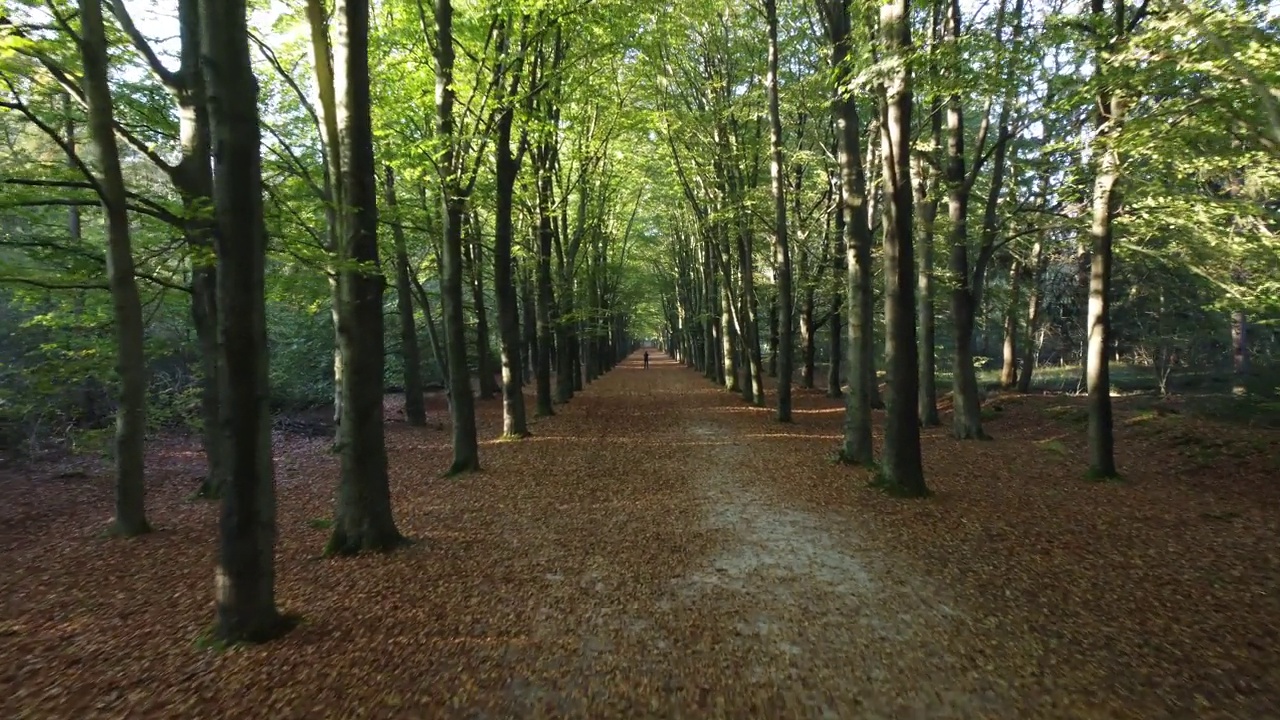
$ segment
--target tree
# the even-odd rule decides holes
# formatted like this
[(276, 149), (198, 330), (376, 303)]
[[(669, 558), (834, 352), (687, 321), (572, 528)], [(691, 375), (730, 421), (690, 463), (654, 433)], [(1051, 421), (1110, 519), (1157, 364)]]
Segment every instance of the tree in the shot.
[(348, 554), (364, 551), (388, 551), (404, 543), (392, 516), (383, 420), (383, 377), (384, 363), (383, 278), (379, 268), (376, 168), (374, 160), (368, 61), (369, 0), (337, 0), (334, 13), (335, 33), (334, 51), (336, 116), (342, 175), (336, 180), (342, 187), (343, 207), (338, 259), (339, 273), (338, 332), (342, 357), (341, 414), (338, 431), (341, 472), (333, 529), (325, 549), (326, 554)]
[(1088, 403), (1088, 440), (1089, 474), (1097, 479), (1117, 476), (1115, 461), (1109, 360), (1110, 344), (1110, 296), (1113, 266), (1114, 219), (1119, 205), (1119, 183), (1121, 168), (1117, 139), (1124, 123), (1126, 99), (1117, 84), (1111, 67), (1112, 55), (1124, 40), (1130, 19), (1126, 16), (1124, 0), (1114, 0), (1114, 8), (1109, 18), (1105, 0), (1091, 0), (1091, 11), (1099, 34), (1095, 58), (1099, 79), (1095, 120), (1096, 174), (1092, 197), (1091, 252), (1087, 325), (1088, 346), (1086, 368)]
[(782, 128), (778, 94), (778, 21), (776, 0), (764, 0), (768, 38), (768, 77), (766, 82), (768, 96), (771, 152), (771, 176), (775, 208), (774, 231), (774, 252), (778, 267), (778, 349), (778, 404), (777, 415), (779, 422), (791, 421), (791, 396), (793, 353), (793, 303), (791, 255), (787, 233), (787, 212), (784, 177)]
[(498, 49), (501, 64), (496, 74), (505, 79), (498, 86), (501, 96), (498, 101), (495, 148), (495, 184), (494, 275), (501, 353), (503, 408), (503, 436), (512, 438), (529, 436), (523, 392), (520, 321), (513, 267), (513, 210), (515, 187), (521, 160), (528, 145), (522, 142), (518, 153), (513, 153), (511, 145), (515, 110), (515, 97), (520, 85), (524, 47), (512, 57), (508, 55), (510, 41), (505, 19), (498, 19)]
[(847, 274), (848, 382), (843, 442), (840, 451), (842, 462), (869, 466), (873, 461), (871, 422), (871, 395), (874, 329), (872, 314), (871, 230), (868, 221), (867, 182), (861, 161), (860, 122), (855, 99), (849, 94), (855, 73), (855, 40), (848, 0), (829, 0), (822, 5), (824, 25), (831, 45), (831, 65), (835, 72), (833, 108), (838, 140), (838, 157), (845, 266)]
[(462, 285), (462, 240), (466, 198), (471, 188), (462, 176), (461, 159), (455, 136), (455, 108), (453, 10), (451, 0), (436, 0), (434, 12), (436, 35), (435, 39), (437, 135), (443, 146), (438, 164), (442, 172), (441, 185), (443, 207), (442, 300), (444, 307), (445, 343), (450, 371), (450, 407), (453, 430), (453, 461), (448, 472), (454, 474), (480, 470), (474, 401), (466, 353)]
[(145, 515), (144, 443), (146, 428), (147, 371), (144, 354), (144, 320), (135, 275), (126, 190), (115, 132), (115, 121), (108, 72), (107, 42), (100, 0), (80, 0), (81, 34), (80, 44), (84, 69), (84, 87), (88, 105), (90, 135), (96, 147), (101, 173), (96, 189), (101, 199), (107, 223), (107, 272), (111, 291), (117, 348), (116, 369), (120, 385), (119, 404), (116, 416), (115, 460), (116, 466), (116, 502), (112, 531), (127, 538), (151, 531)]
[(227, 642), (265, 641), (288, 629), (288, 624), (277, 610), (274, 595), (275, 492), (273, 472), (264, 277), (267, 236), (263, 213), (257, 82), (250, 63), (245, 0), (199, 0), (201, 39), (209, 62), (201, 64), (207, 89), (214, 158), (215, 247), (218, 260), (217, 281), (221, 427), (229, 472), (221, 510), (216, 595), (216, 635)]
[(885, 278), (886, 355), (888, 390), (884, 448), (881, 466), (882, 481), (893, 491), (911, 496), (924, 496), (928, 492), (923, 475), (917, 407), (917, 359), (912, 232), (914, 200), (910, 177), (910, 124), (912, 105), (911, 71), (907, 61), (911, 49), (910, 0), (895, 0), (881, 7), (880, 32), (884, 48), (883, 62), (887, 62), (881, 129), (884, 205), (883, 249)]

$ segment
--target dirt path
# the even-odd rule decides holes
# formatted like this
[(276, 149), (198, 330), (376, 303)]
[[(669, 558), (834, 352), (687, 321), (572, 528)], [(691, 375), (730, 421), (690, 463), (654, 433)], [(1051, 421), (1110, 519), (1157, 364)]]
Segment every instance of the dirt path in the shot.
[[(554, 683), (526, 687), (515, 699), (524, 714), (550, 704), (558, 713), (596, 717), (607, 708), (676, 717), (731, 716), (840, 718), (973, 717), (1011, 712), (986, 682), (970, 677), (968, 662), (934, 640), (946, 637), (954, 647), (958, 617), (943, 595), (909, 572), (895, 572), (892, 559), (864, 542), (861, 529), (806, 510), (789, 507), (751, 488), (769, 480), (770, 450), (726, 418), (742, 408), (736, 399), (669, 361), (655, 358), (649, 371), (624, 367), (594, 389), (596, 404), (625, 399), (628, 409), (618, 407), (598, 423), (600, 454), (593, 456), (591, 474), (623, 484), (644, 483), (650, 478), (614, 475), (619, 457), (605, 447), (633, 448), (635, 457), (678, 485), (656, 508), (624, 517), (607, 541), (628, 544), (656, 520), (676, 537), (696, 539), (678, 565), (640, 585), (631, 583), (626, 563), (605, 563), (580, 577), (578, 585), (586, 595), (583, 614), (546, 627), (543, 637), (580, 633), (585, 661)], [(619, 665), (626, 667), (631, 683), (603, 687), (597, 679)], [(656, 428), (638, 418), (662, 418)], [(632, 602), (607, 594), (614, 587)]]

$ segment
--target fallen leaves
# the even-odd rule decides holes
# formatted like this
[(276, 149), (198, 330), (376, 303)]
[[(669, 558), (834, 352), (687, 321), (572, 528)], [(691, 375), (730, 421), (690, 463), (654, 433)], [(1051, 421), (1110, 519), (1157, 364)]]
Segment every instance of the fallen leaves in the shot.
[[(994, 443), (958, 443), (939, 429), (925, 432), (926, 467), (935, 496), (927, 501), (894, 501), (866, 488), (866, 473), (829, 462), (840, 424), (839, 402), (798, 390), (794, 423), (784, 427), (693, 373), (659, 360), (646, 372), (634, 361), (619, 367), (549, 418), (534, 422), (529, 440), (484, 444), (481, 474), (440, 480), (449, 458), (447, 431), (387, 425), (396, 523), (416, 543), (389, 556), (317, 560), (338, 472), (325, 438), (278, 433), (279, 526), (277, 596), (282, 609), (304, 615), (302, 626), (272, 644), (213, 652), (196, 643), (210, 621), (216, 507), (186, 500), (201, 462), (190, 441), (165, 441), (152, 447), (150, 516), (161, 532), (133, 541), (103, 540), (95, 534), (110, 509), (110, 481), (99, 471), (52, 480), (47, 472), (0, 478), (0, 713), (7, 717), (721, 717), (1162, 717), (1269, 717), (1280, 713), (1280, 568), (1278, 491), (1248, 443), (1214, 444), (1216, 456), (1187, 459), (1161, 440), (1158, 424), (1192, 422), (1185, 414), (1119, 426), (1123, 485), (1084, 484), (1079, 435), (1061, 399), (1007, 398), (990, 426)], [(501, 428), (498, 402), (480, 403), (481, 440), (496, 440)], [(447, 419), (440, 399), (428, 406), (433, 424)], [(1185, 432), (1215, 432), (1208, 426), (1178, 425)], [(1251, 442), (1275, 442), (1251, 430)]]

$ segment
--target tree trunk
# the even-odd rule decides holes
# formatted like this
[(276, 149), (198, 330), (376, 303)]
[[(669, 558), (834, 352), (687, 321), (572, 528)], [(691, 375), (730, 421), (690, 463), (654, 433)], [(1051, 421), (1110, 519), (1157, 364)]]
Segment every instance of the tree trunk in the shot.
[(805, 289), (800, 310), (800, 321), (801, 353), (802, 357), (801, 366), (800, 387), (812, 390), (815, 386), (815, 359), (816, 343), (815, 310), (815, 291), (811, 286)]
[[(774, 297), (770, 298), (768, 313), (769, 337), (770, 354), (765, 372), (770, 378), (776, 378), (778, 373), (779, 333), (778, 300), (775, 293)], [(778, 264), (776, 243), (775, 241), (774, 254), (774, 269), (776, 277)]]
[(148, 381), (144, 350), (144, 324), (139, 293), (134, 274), (126, 191), (114, 129), (115, 121), (108, 75), (107, 44), (100, 0), (80, 0), (79, 7), (83, 34), (81, 45), (90, 135), (96, 148), (101, 175), (99, 191), (107, 226), (107, 267), (117, 347), (116, 369), (120, 385), (114, 450), (116, 471), (115, 514), (111, 529), (114, 534), (126, 537), (136, 536), (151, 531), (145, 513), (144, 444), (146, 428), (146, 394)]
[(732, 280), (730, 268), (730, 256), (727, 238), (722, 240), (721, 257), (722, 275), (721, 279), (720, 310), (721, 336), (722, 344), (723, 386), (730, 392), (740, 392), (742, 386), (736, 356), (739, 338), (734, 328), (733, 313), (733, 300), (729, 290)]
[(522, 379), (526, 383), (535, 377), (535, 363), (538, 356), (538, 341), (536, 304), (532, 274), (526, 265), (521, 265), (520, 271), (521, 284), (522, 341), (524, 368)]
[[(336, 259), (346, 230), (342, 225), (346, 217), (343, 177), (341, 142), (337, 116), (336, 80), (333, 65), (333, 54), (329, 36), (326, 3), (322, 0), (307, 0), (307, 13), (311, 44), (311, 51), (321, 114), (320, 132), (325, 163), (326, 218), (327, 250)], [(334, 423), (340, 425), (342, 416), (342, 379), (344, 375), (340, 331), (341, 317), (341, 270), (331, 264), (328, 269), (330, 282), (331, 304), (331, 317), (334, 334), (333, 359), (333, 381)]]
[(1020, 302), (1020, 287), (1021, 263), (1014, 259), (1011, 265), (1009, 276), (1010, 280), (1010, 295), (1004, 318), (1004, 339), (1002, 349), (1002, 367), (1000, 379), (1001, 387), (1007, 389), (1015, 387), (1017, 380), (1017, 337), (1019, 332), (1018, 321), (1018, 313)]
[[(1103, 83), (1098, 95), (1095, 146), (1098, 158), (1097, 175), (1093, 192), (1087, 335), (1086, 379), (1088, 403), (1088, 440), (1089, 476), (1100, 479), (1118, 476), (1114, 455), (1114, 442), (1109, 370), (1110, 324), (1110, 295), (1112, 272), (1113, 221), (1119, 202), (1119, 193), (1116, 188), (1121, 172), (1119, 152), (1115, 145), (1124, 117), (1124, 106), (1119, 93)], [(1114, 17), (1107, 18), (1105, 0), (1091, 0), (1091, 10), (1095, 17), (1112, 21), (1115, 36), (1098, 49), (1099, 68), (1106, 68), (1112, 44), (1123, 34), (1126, 23), (1123, 0), (1116, 0)]]
[(341, 471), (332, 530), (324, 554), (352, 554), (363, 551), (387, 552), (405, 542), (393, 521), (384, 434), (384, 346), (383, 279), (379, 262), (376, 165), (374, 161), (368, 57), (369, 0), (336, 0), (334, 11), (334, 49), (336, 111), (343, 176), (338, 178), (345, 201), (339, 257), (339, 333), (342, 356), (341, 417), (337, 434)]
[(201, 63), (208, 93), (214, 164), (215, 243), (217, 262), (217, 318), (219, 327), (220, 421), (228, 472), (220, 518), (220, 538), (216, 579), (216, 635), (226, 642), (263, 641), (289, 629), (276, 608), (274, 594), (275, 492), (272, 460), (264, 274), (268, 240), (263, 216), (257, 86), (250, 59), (245, 0), (200, 0), (201, 45), (209, 62)]
[(400, 321), (406, 420), (411, 426), (425, 426), (426, 419), (421, 370), (421, 360), (417, 337), (407, 246), (403, 226), (399, 219), (394, 172), (388, 164), (385, 168), (385, 186), (386, 204), (391, 213), (396, 267), (397, 309)]
[[(920, 336), (920, 350), (918, 410), (922, 427), (933, 427), (941, 425), (937, 404), (937, 383), (936, 318), (934, 276), (934, 246), (938, 201), (934, 193), (937, 177), (938, 154), (942, 144), (942, 114), (940, 104), (936, 98), (930, 105), (930, 143), (927, 159), (917, 159), (913, 180), (916, 193), (916, 203), (920, 210), (920, 227), (922, 234), (918, 244), (920, 255), (917, 288), (919, 302), (918, 321)], [(936, 54), (942, 35), (942, 3), (934, 2), (931, 9), (930, 28), (929, 69), (930, 75), (936, 77), (938, 73)]]
[(758, 305), (754, 279), (754, 239), (750, 222), (745, 216), (746, 208), (739, 208), (738, 212), (744, 214), (739, 219), (738, 257), (740, 268), (741, 313), (739, 318), (742, 330), (743, 357), (749, 377), (743, 387), (743, 398), (757, 407), (765, 404), (763, 382), (764, 373), (758, 316)]
[(778, 288), (777, 315), (779, 322), (778, 336), (780, 341), (775, 352), (779, 357), (778, 368), (778, 421), (791, 422), (791, 392), (793, 356), (793, 297), (790, 247), (788, 235), (782, 145), (782, 131), (778, 93), (778, 75), (777, 0), (764, 0), (769, 38), (767, 91), (770, 117), (771, 161), (771, 174), (775, 204), (774, 251), (778, 266)]
[[(551, 258), (553, 242), (551, 183), (550, 170), (541, 161), (538, 165), (539, 178), (538, 184), (537, 300), (536, 309), (537, 343), (536, 376), (536, 415), (542, 417), (553, 415), (551, 370), (553, 337), (552, 316), (553, 297), (551, 267)], [(548, 152), (544, 147), (542, 154)]]
[(1028, 306), (1027, 335), (1022, 354), (1022, 368), (1017, 383), (1017, 391), (1024, 394), (1029, 393), (1032, 385), (1032, 376), (1038, 362), (1038, 349), (1035, 335), (1039, 328), (1041, 311), (1041, 288), (1047, 264), (1046, 259), (1043, 255), (1041, 240), (1037, 239), (1033, 247), (1030, 260), (1033, 275), (1028, 294)]
[[(509, 438), (525, 437), (529, 435), (523, 392), (521, 365), (521, 346), (520, 321), (512, 262), (513, 229), (512, 224), (514, 189), (519, 167), (511, 149), (511, 140), (514, 109), (507, 103), (498, 111), (497, 122), (495, 183), (496, 189), (494, 251), (494, 280), (501, 352), (503, 411), (503, 436)], [(502, 49), (506, 52), (506, 37), (504, 32), (501, 43)], [(506, 103), (512, 102), (508, 95)]]
[[(861, 161), (860, 124), (855, 100), (841, 90), (851, 79), (848, 59), (854, 48), (854, 36), (848, 4), (839, 0), (829, 0), (824, 6), (824, 18), (832, 45), (831, 65), (837, 73), (833, 104), (837, 128), (842, 218), (837, 222), (842, 231), (845, 255), (848, 337), (848, 383), (843, 440), (840, 452), (841, 461), (852, 464), (869, 465), (873, 462), (870, 379), (872, 375), (874, 348), (874, 328), (872, 310), (871, 234), (867, 214), (867, 185)], [(833, 322), (839, 314), (833, 313)]]
[(884, 188), (883, 247), (885, 287), (886, 360), (888, 380), (888, 395), (881, 477), (884, 484), (894, 492), (916, 497), (928, 495), (922, 468), (918, 412), (918, 378), (914, 287), (916, 279), (913, 258), (912, 230), (913, 197), (910, 179), (910, 123), (912, 108), (911, 72), (905, 61), (911, 50), (910, 10), (909, 0), (895, 0), (881, 7), (880, 31), (886, 55), (894, 61), (892, 74), (885, 81), (884, 120), (881, 131)]
[(1247, 380), (1249, 369), (1249, 353), (1247, 339), (1247, 325), (1246, 314), (1242, 309), (1232, 312), (1231, 323), (1231, 328), (1233, 355), (1233, 394), (1240, 396), (1247, 394), (1248, 390)]
[(476, 342), (478, 386), (478, 400), (490, 400), (498, 391), (495, 382), (492, 362), (490, 336), (485, 300), (483, 276), (483, 254), (478, 219), (474, 213), (469, 216), (472, 232), (471, 242), (467, 243), (466, 257), (471, 271), (473, 305), (476, 318)]
[(454, 64), (453, 9), (450, 0), (436, 0), (434, 10), (437, 34), (435, 49), (436, 73), (437, 136), (445, 145), (438, 165), (446, 175), (442, 180), (443, 207), (442, 298), (446, 349), (450, 383), (453, 460), (447, 474), (453, 475), (480, 470), (474, 401), (467, 358), (462, 287), (462, 242), (465, 201), (457, 155), (454, 112), (456, 93), (454, 85)]

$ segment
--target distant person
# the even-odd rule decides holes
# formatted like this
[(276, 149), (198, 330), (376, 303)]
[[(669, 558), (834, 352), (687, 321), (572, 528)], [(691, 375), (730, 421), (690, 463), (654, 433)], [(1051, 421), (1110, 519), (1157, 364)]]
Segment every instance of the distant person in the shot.
[(643, 365), (644, 369), (648, 369), (649, 365), (649, 352), (645, 351), (643, 358)]

